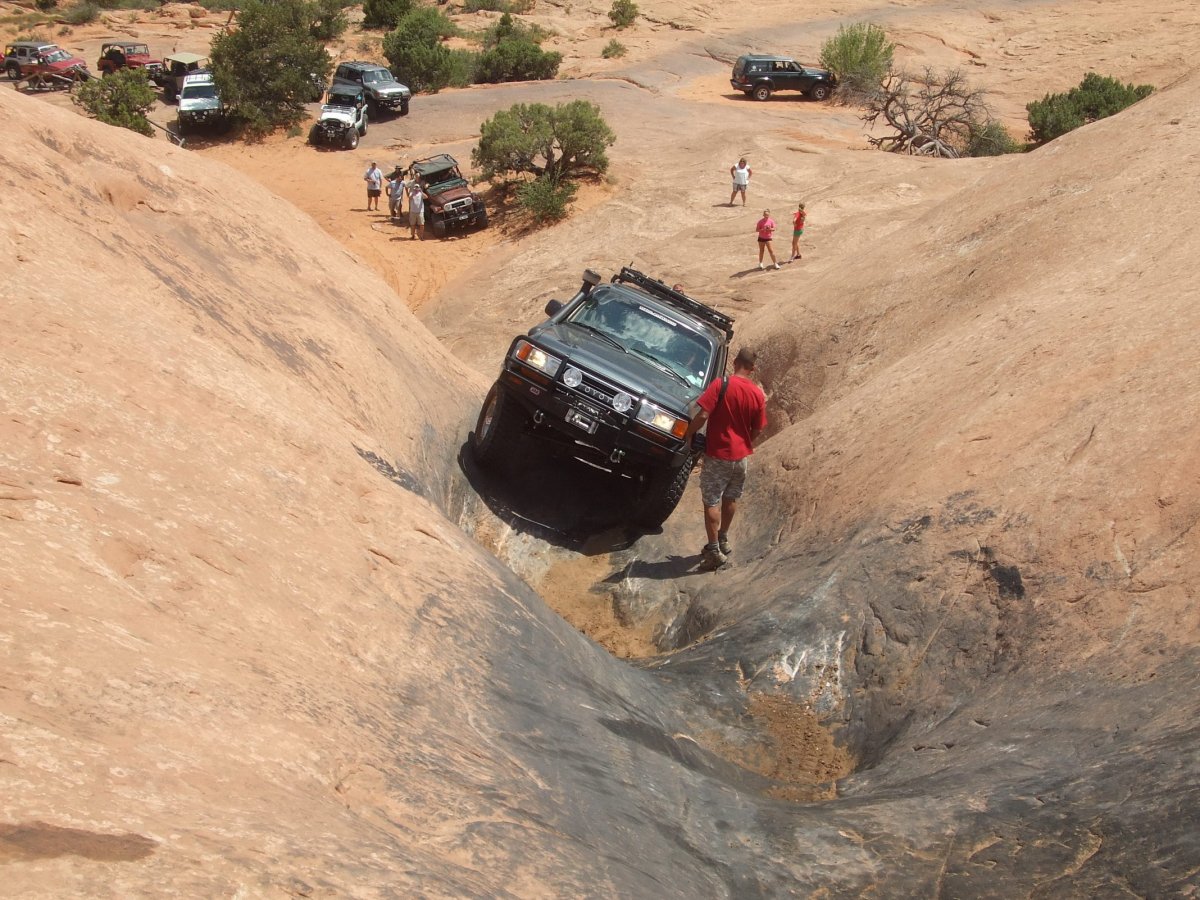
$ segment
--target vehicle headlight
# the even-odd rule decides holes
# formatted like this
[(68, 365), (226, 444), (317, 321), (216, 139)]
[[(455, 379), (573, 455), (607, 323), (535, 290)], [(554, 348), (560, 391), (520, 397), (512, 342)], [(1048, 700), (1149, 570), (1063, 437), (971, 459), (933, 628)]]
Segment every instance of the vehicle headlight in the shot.
[(552, 377), (556, 374), (561, 364), (561, 360), (526, 341), (520, 340), (513, 353), (515, 357), (531, 367), (539, 370)]
[(686, 419), (682, 419), (644, 400), (636, 412), (636, 419), (658, 430), (682, 439), (686, 433), (690, 422)]

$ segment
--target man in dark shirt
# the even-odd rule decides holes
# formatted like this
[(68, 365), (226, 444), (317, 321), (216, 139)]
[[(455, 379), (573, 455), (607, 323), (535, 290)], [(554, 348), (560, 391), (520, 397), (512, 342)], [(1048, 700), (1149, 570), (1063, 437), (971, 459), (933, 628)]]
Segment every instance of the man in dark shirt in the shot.
[(703, 554), (703, 566), (714, 569), (724, 565), (730, 552), (728, 532), (744, 487), (748, 458), (752, 454), (754, 442), (766, 426), (765, 397), (762, 391), (750, 378), (755, 369), (757, 354), (748, 348), (742, 348), (734, 359), (734, 375), (713, 381), (697, 400), (700, 410), (690, 424), (689, 437), (707, 423), (705, 451), (700, 481), (707, 539)]

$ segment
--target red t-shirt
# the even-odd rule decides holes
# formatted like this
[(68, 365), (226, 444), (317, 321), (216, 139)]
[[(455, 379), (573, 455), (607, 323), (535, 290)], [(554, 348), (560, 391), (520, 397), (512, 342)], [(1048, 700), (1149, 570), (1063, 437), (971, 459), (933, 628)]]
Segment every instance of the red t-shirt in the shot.
[(735, 461), (745, 458), (753, 452), (750, 440), (752, 431), (764, 429), (767, 422), (765, 410), (765, 396), (759, 387), (751, 381), (741, 376), (729, 376), (729, 386), (718, 408), (717, 403), (723, 379), (715, 379), (697, 400), (700, 407), (709, 413), (705, 453), (719, 459)]

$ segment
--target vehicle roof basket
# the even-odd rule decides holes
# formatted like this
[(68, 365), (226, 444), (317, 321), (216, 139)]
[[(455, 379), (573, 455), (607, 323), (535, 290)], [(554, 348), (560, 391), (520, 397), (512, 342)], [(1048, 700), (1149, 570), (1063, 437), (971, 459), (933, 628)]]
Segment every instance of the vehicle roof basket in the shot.
[(724, 332), (728, 340), (733, 340), (733, 318), (718, 311), (696, 300), (656, 279), (651, 278), (637, 270), (625, 266), (611, 279), (613, 283), (621, 282), (635, 285), (668, 303), (692, 314), (716, 326)]

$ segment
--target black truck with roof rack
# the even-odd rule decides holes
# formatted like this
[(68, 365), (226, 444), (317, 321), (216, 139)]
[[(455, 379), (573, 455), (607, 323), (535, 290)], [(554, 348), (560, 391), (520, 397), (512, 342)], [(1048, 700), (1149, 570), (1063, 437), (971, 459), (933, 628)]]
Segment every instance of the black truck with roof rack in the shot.
[(733, 319), (672, 287), (625, 266), (606, 284), (592, 269), (584, 272), (582, 287), (569, 301), (550, 300), (545, 309), (548, 319), (512, 341), (499, 376), (483, 403), (470, 443), (476, 458), (484, 467), (511, 452), (527, 436), (560, 444), (578, 459), (619, 476), (637, 479), (641, 485), (639, 504), (631, 519), (651, 529), (664, 523), (678, 503), (699, 453), (685, 438), (699, 393), (725, 371)]

